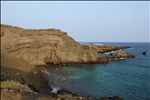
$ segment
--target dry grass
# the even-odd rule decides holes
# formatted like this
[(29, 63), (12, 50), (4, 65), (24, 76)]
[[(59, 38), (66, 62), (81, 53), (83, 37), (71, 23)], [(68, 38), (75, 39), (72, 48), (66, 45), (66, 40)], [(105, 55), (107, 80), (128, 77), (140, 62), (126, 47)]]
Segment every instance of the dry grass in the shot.
[(1, 82), (1, 88), (8, 88), (21, 87), (21, 84), (18, 83), (13, 80), (6, 80), (8, 81)]

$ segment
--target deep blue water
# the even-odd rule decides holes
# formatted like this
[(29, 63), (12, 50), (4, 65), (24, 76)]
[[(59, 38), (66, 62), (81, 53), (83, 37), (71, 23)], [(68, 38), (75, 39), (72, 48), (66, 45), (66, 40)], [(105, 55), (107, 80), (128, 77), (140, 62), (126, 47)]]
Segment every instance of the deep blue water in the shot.
[(83, 64), (64, 66), (50, 66), (46, 68), (50, 73), (52, 73), (55, 78), (55, 82), (60, 88), (64, 88), (80, 95), (85, 96), (90, 96), (98, 98), (104, 96), (119, 96), (123, 98), (125, 100), (150, 100), (150, 54), (146, 55), (142, 55), (142, 51), (146, 51), (150, 52), (150, 44), (148, 43), (101, 43), (95, 42), (95, 44), (120, 45), (118, 46), (130, 46), (133, 48), (124, 50), (128, 53), (135, 55), (135, 58), (128, 59), (124, 59), (113, 61), (112, 61), (108, 64)]

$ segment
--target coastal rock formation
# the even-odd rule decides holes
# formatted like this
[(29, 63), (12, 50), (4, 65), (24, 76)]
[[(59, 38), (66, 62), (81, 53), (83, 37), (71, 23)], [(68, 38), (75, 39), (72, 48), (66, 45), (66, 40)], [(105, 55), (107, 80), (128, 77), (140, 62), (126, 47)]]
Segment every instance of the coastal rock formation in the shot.
[(127, 56), (128, 55), (124, 52), (120, 50), (117, 50), (117, 52), (116, 56), (121, 56), (119, 57), (123, 56)]
[(112, 97), (102, 97), (98, 99), (100, 100), (124, 100), (118, 96), (114, 96)]
[(141, 54), (145, 55), (149, 54), (149, 52), (144, 52)]
[[(13, 85), (10, 87), (5, 87), (1, 88), (2, 95), (2, 99), (10, 100), (8, 98), (12, 100), (20, 100), (22, 98), (30, 99), (49, 100), (58, 100), (58, 98), (62, 100), (66, 99), (71, 100), (97, 100), (96, 98), (88, 97), (83, 97), (64, 90), (59, 91), (57, 94), (53, 94), (49, 95), (43, 94), (38, 93), (40, 90), (44, 81), (43, 82), (39, 69), (34, 65), (56, 64), (62, 64), (85, 63), (108, 63), (109, 61), (114, 59), (123, 57), (130, 58), (135, 57), (132, 55), (126, 54), (125, 52), (121, 51), (116, 51), (119, 52), (115, 55), (111, 54), (107, 56), (103, 57), (97, 54), (102, 53), (114, 51), (121, 49), (129, 48), (130, 47), (111, 46), (101, 45), (85, 44), (81, 44), (77, 42), (73, 39), (67, 35), (67, 33), (55, 28), (51, 29), (24, 29), (19, 27), (7, 25), (1, 25), (1, 69), (2, 71), (0, 80), (4, 86), (8, 85), (4, 83), (9, 83), (8, 86)], [(100, 100), (123, 100), (118, 97), (101, 97)], [(45, 82), (44, 86), (44, 89), (47, 88), (45, 85), (48, 82)], [(9, 80), (14, 80), (14, 81), (12, 85), (12, 81), (7, 81)], [(19, 90), (18, 87), (18, 82), (19, 84)], [(12, 99), (12, 97), (16, 98)]]
[[(95, 45), (85, 44), (81, 44), (77, 42), (72, 38), (67, 35), (67, 33), (55, 28), (51, 29), (24, 29), (19, 27), (1, 24), (1, 50), (12, 56), (17, 58), (26, 60), (28, 63), (36, 65), (56, 64), (63, 64), (82, 63), (106, 63), (108, 60), (97, 57), (98, 53), (108, 52), (114, 50), (116, 50), (124, 48), (129, 48), (127, 47), (111, 46)], [(121, 53), (117, 54), (120, 55), (120, 54)]]
[(51, 64), (71, 63), (74, 62), (74, 63), (79, 62), (87, 62), (96, 60), (97, 56), (96, 48), (94, 47), (84, 46), (77, 42), (66, 34), (66, 32), (61, 31), (58, 29), (41, 29), (37, 30), (33, 29), (24, 29), (17, 27), (6, 25), (1, 25), (1, 29), (4, 33), (1, 37), (2, 47), (2, 51), (4, 51), (11, 55), (18, 58), (22, 58), (29, 62), (31, 64), (40, 65), (44, 65), (48, 63)]

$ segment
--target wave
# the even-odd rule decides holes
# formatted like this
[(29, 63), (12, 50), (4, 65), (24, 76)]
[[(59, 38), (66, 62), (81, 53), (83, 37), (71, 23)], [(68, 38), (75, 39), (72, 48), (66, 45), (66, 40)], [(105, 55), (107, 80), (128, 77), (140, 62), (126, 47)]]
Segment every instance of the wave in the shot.
[(130, 48), (127, 49), (136, 49), (132, 47)]
[(110, 52), (106, 52), (103, 54), (109, 54), (116, 53), (116, 51), (112, 51)]
[(102, 44), (92, 44), (95, 45), (104, 45)]
[(51, 93), (56, 93), (60, 90), (63, 89), (64, 85), (65, 87), (66, 81), (65, 83), (66, 79), (66, 78), (63, 77), (53, 73), (48, 72), (44, 67), (43, 69), (44, 71), (43, 76), (48, 82), (49, 85), (52, 89)]
[(120, 58), (118, 59), (127, 59), (122, 57)]

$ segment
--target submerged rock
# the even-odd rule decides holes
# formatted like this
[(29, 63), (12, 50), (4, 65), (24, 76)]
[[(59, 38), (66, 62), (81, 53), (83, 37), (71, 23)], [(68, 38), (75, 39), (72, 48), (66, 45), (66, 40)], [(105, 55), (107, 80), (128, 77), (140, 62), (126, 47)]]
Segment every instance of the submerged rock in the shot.
[(104, 96), (106, 97), (102, 97), (98, 99), (100, 100), (124, 100), (118, 96), (108, 97)]
[(149, 52), (144, 52), (141, 54), (145, 55), (149, 54)]

